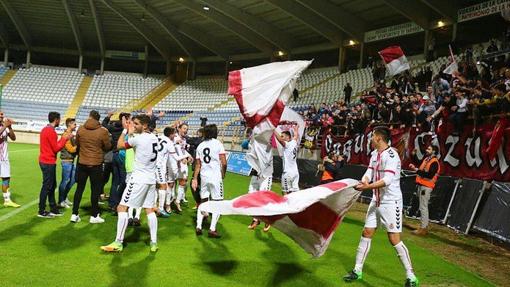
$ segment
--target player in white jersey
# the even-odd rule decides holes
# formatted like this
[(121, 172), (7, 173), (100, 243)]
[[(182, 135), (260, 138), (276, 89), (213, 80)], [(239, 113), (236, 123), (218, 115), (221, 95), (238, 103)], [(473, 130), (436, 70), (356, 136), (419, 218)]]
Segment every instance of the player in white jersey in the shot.
[[(123, 125), (125, 129), (119, 138), (117, 146), (119, 150), (133, 148), (135, 151), (135, 158), (133, 171), (129, 180), (127, 186), (122, 195), (121, 201), (117, 208), (118, 216), (117, 231), (116, 240), (109, 245), (100, 247), (102, 250), (108, 252), (119, 252), (123, 250), (123, 242), (126, 229), (128, 225), (128, 207), (135, 208), (143, 207), (146, 211), (150, 233), (150, 249), (152, 253), (158, 251), (157, 240), (157, 218), (153, 209), (156, 201), (156, 165), (158, 154), (158, 141), (157, 137), (149, 132), (148, 127), (150, 119), (147, 115), (136, 115), (131, 124), (123, 117)], [(129, 135), (127, 142), (125, 140), (126, 128)], [(135, 133), (137, 133), (136, 137), (131, 136)]]
[(174, 202), (179, 213), (182, 211), (180, 204), (182, 200), (182, 202), (188, 202), (185, 198), (186, 187), (188, 176), (188, 163), (191, 163), (193, 160), (191, 156), (187, 151), (187, 146), (186, 137), (188, 130), (188, 125), (185, 123), (183, 123), (178, 126), (177, 130), (178, 132), (175, 137), (174, 142), (175, 144), (176, 154), (179, 158), (184, 157), (185, 158), (178, 162), (178, 169), (177, 178), (178, 182), (177, 193), (177, 197)]
[(371, 240), (376, 231), (377, 227), (381, 225), (386, 229), (390, 243), (393, 245), (406, 271), (407, 279), (404, 286), (418, 286), (419, 282), (413, 270), (408, 249), (400, 239), (400, 234), (402, 231), (402, 193), (400, 187), (400, 182), (401, 162), (398, 154), (393, 148), (389, 146), (390, 134), (389, 128), (379, 127), (374, 129), (372, 137), (372, 145), (375, 149), (372, 153), (369, 165), (361, 181), (355, 188), (359, 190), (373, 190), (373, 197), (367, 212), (365, 225), (357, 251), (356, 262), (354, 269), (344, 277), (345, 281), (349, 282), (362, 279), (362, 269), (371, 245)]
[(4, 202), (4, 207), (20, 207), (20, 205), (11, 200), (10, 195), (10, 176), (11, 178), (10, 169), (10, 163), (8, 153), (8, 140), (16, 141), (16, 136), (12, 127), (12, 120), (4, 117), (4, 113), (0, 111), (0, 177), (2, 180), (2, 190)]
[(299, 173), (297, 163), (297, 153), (299, 148), (297, 143), (298, 139), (298, 127), (293, 125), (293, 135), (288, 131), (284, 131), (279, 135), (275, 130), (275, 138), (282, 144), (283, 148), (283, 162), (282, 185), (282, 190), (284, 194), (288, 194), (299, 190)]
[(160, 216), (166, 218), (170, 216), (170, 214), (164, 208), (168, 187), (168, 175), (167, 164), (169, 159), (170, 153), (170, 144), (171, 140), (163, 134), (161, 135), (157, 135), (158, 141), (158, 155), (156, 165), (156, 180), (158, 187), (158, 212)]
[[(218, 130), (215, 124), (204, 126), (204, 141), (197, 146), (196, 155), (196, 163), (192, 183), (192, 187), (195, 191), (198, 186), (198, 177), (200, 174), (201, 182), (200, 193), (201, 203), (205, 202), (209, 200), (216, 201), (220, 201), (224, 199), (223, 181), (226, 171), (227, 164), (224, 146), (217, 138)], [(216, 230), (216, 226), (221, 214), (213, 213), (209, 232), (207, 236), (214, 238), (219, 238), (220, 236)], [(197, 208), (197, 218), (196, 235), (202, 235), (202, 226), (203, 218), (208, 214), (203, 214)]]

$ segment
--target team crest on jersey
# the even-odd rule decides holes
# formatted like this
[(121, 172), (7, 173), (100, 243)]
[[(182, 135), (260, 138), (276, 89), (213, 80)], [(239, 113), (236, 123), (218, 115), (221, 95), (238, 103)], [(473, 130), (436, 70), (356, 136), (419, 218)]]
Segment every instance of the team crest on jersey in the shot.
[(390, 229), (394, 229), (395, 227), (395, 226), (392, 222), (389, 226)]

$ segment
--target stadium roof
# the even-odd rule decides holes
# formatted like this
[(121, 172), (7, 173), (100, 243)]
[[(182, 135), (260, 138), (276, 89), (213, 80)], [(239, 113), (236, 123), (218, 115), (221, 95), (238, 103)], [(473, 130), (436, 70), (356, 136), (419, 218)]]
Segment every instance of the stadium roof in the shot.
[(100, 57), (105, 55), (108, 50), (144, 52), (148, 44), (150, 55), (173, 60), (183, 56), (191, 59), (216, 60), (269, 57), (278, 51), (289, 53), (312, 52), (338, 47), (352, 40), (361, 41), (366, 31), (411, 21), (428, 30), (434, 21), (441, 19), (451, 22), (455, 21), (457, 9), (482, 1), (457, 0), (355, 0), (135, 0), (0, 0), (0, 43), (12, 49), (30, 50), (36, 52), (61, 53)]

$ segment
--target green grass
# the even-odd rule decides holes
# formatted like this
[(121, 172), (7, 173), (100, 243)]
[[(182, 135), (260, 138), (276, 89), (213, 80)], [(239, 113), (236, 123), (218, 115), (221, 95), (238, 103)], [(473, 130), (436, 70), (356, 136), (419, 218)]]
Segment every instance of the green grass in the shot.
[[(348, 216), (337, 231), (326, 254), (321, 258), (313, 259), (285, 236), (276, 230), (267, 233), (246, 230), (251, 218), (234, 216), (222, 216), (217, 230), (224, 236), (220, 239), (210, 239), (205, 236), (197, 238), (194, 233), (194, 212), (187, 208), (183, 214), (159, 220), (159, 253), (150, 255), (148, 243), (149, 237), (144, 215), (141, 229), (129, 228), (126, 238), (126, 245), (122, 254), (105, 254), (99, 250), (99, 246), (109, 243), (114, 239), (117, 218), (105, 213), (106, 223), (99, 225), (88, 224), (89, 188), (84, 195), (81, 223), (73, 224), (69, 223), (70, 211), (66, 211), (63, 217), (49, 220), (36, 217), (37, 208), (36, 204), (0, 222), (0, 264), (2, 271), (0, 286), (241, 286), (345, 286), (340, 277), (353, 267), (355, 253), (363, 222)], [(479, 277), (443, 260), (427, 250), (407, 242), (416, 272), (424, 286), (493, 286)], [(38, 145), (11, 144), (12, 188), (13, 198), (20, 204), (27, 205), (38, 198), (41, 176), (37, 161)], [(364, 281), (350, 284), (349, 286), (402, 286), (405, 274), (393, 249), (387, 241), (385, 234), (379, 233), (374, 239), (364, 272)], [(246, 192), (249, 178), (228, 173), (225, 183), (226, 198), (233, 198)], [(0, 208), (0, 220), (15, 209)], [(274, 188), (280, 190), (276, 183)]]

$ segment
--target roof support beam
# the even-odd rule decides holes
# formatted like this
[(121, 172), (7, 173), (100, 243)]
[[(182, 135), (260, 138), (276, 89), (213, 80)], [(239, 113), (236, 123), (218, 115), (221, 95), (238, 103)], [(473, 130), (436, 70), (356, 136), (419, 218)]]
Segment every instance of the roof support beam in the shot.
[(10, 3), (6, 0), (0, 0), (0, 2), (6, 11), (18, 31), (23, 42), (29, 51), (30, 49), (32, 44), (32, 40), (30, 35), (24, 23), (21, 18), (17, 13), (12, 7)]
[(248, 28), (276, 46), (283, 50), (289, 51), (296, 44), (290, 36), (272, 25), (261, 20), (257, 17), (226, 3), (222, 0), (202, 0), (202, 2), (224, 14), (240, 24), (241, 24)]
[(102, 23), (97, 12), (96, 6), (94, 0), (88, 0), (92, 14), (94, 21), (100, 49), (101, 58), (104, 58), (106, 47), (105, 49), (105, 44), (103, 30)]
[(9, 39), (7, 31), (2, 23), (0, 23), (0, 41), (1, 41), (3, 46), (7, 49), (9, 46)]
[(145, 26), (142, 22), (131, 15), (115, 4), (110, 0), (101, 0), (105, 5), (122, 18), (131, 26), (144, 38), (166, 59), (170, 59), (170, 51), (168, 45), (163, 41), (149, 28)]
[(269, 55), (272, 55), (274, 48), (272, 44), (262, 37), (256, 33), (249, 29), (239, 24), (235, 21), (212, 9), (207, 11), (203, 9), (202, 5), (196, 3), (192, 1), (186, 0), (173, 0), (176, 2), (189, 9), (215, 22), (223, 27), (228, 30), (236, 34), (250, 44), (259, 50)]
[(421, 27), (426, 30), (430, 29), (429, 17), (429, 13), (430, 9), (422, 3), (417, 1), (399, 0), (381, 0), (385, 3), (390, 7), (401, 14)]
[(449, 0), (451, 1), (437, 0), (421, 0), (421, 1), (439, 14), (446, 18), (448, 20), (452, 22), (456, 22), (457, 20), (457, 14), (458, 6), (456, 2), (456, 1)]
[(69, 21), (73, 32), (79, 54), (82, 55), (82, 49), (83, 49), (81, 33), (80, 32), (75, 16), (71, 10), (71, 8), (68, 2), (68, 0), (62, 0), (62, 3), (66, 12)]
[(292, 16), (306, 25), (333, 43), (339, 46), (342, 45), (342, 33), (341, 31), (331, 27), (331, 24), (325, 20), (320, 18), (315, 14), (309, 12), (307, 8), (297, 3), (292, 0), (265, 0), (270, 3), (276, 7)]
[(203, 32), (193, 27), (185, 26), (179, 27), (174, 23), (173, 23), (156, 9), (146, 4), (141, 0), (133, 0), (138, 5), (164, 29), (168, 35), (173, 38), (186, 53), (191, 57), (189, 49), (185, 44), (187, 39), (182, 36), (181, 33), (210, 51), (224, 59), (228, 59), (229, 52), (220, 45), (209, 37)]
[(330, 22), (337, 27), (352, 37), (359, 41), (363, 41), (366, 23), (359, 18), (353, 16), (340, 7), (331, 3), (331, 2), (324, 0), (315, 0), (311, 1), (307, 0), (296, 0), (300, 3), (307, 8), (312, 10), (326, 20)]

